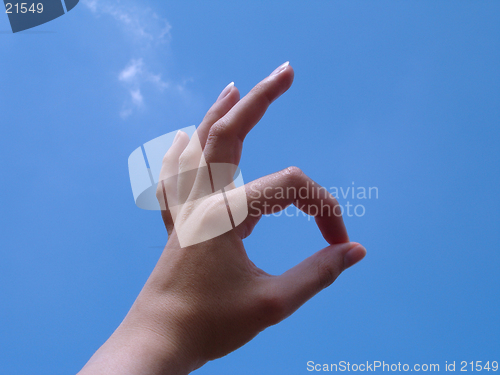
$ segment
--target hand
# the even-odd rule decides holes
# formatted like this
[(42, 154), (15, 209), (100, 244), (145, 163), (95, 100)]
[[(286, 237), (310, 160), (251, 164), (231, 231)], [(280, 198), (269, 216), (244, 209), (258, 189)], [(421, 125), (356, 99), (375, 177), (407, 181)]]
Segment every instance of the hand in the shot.
[[(291, 86), (294, 72), (290, 65), (284, 64), (257, 85), (240, 101), (238, 89), (230, 84), (209, 111), (191, 139), (181, 131), (164, 158), (157, 195), (162, 209), (162, 216), (169, 235), (166, 247), (150, 277), (123, 323), (83, 370), (97, 371), (105, 366), (108, 374), (112, 370), (123, 373), (158, 374), (183, 374), (194, 370), (210, 360), (221, 357), (245, 344), (267, 327), (282, 321), (318, 292), (331, 284), (343, 271), (363, 258), (366, 252), (360, 244), (350, 242), (335, 198), (295, 167), (290, 167), (237, 188), (232, 183), (232, 177), (240, 159), (244, 138), (263, 116), (269, 105)], [(256, 267), (247, 256), (242, 240), (250, 234), (262, 215), (284, 209), (291, 204), (314, 217), (323, 236), (329, 245), (281, 275), (273, 276)], [(232, 226), (225, 231), (219, 223), (228, 218)], [(215, 173), (216, 165), (224, 167)], [(211, 238), (215, 232), (223, 234)]]

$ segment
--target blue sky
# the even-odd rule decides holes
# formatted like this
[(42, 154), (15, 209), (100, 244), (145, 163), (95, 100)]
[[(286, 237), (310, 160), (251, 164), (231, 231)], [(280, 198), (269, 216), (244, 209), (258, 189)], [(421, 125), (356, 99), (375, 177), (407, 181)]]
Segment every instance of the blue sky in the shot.
[[(84, 0), (66, 15), (30, 31), (11, 34), (7, 16), (0, 17), (1, 202), (0, 271), (0, 374), (64, 374), (77, 372), (120, 323), (151, 271), (167, 238), (158, 212), (141, 211), (134, 205), (127, 168), (127, 156), (140, 145), (167, 132), (198, 123), (224, 86), (233, 80), (243, 94), (285, 60), (295, 68), (294, 86), (274, 104), (246, 140), (241, 166), (246, 182), (295, 164), (325, 187), (378, 187), (378, 199), (338, 198), (341, 204), (363, 205), (365, 214), (344, 219), (352, 240), (365, 244), (368, 256), (281, 324), (268, 329), (243, 348), (198, 370), (196, 374), (307, 374), (306, 361), (321, 363), (384, 361), (388, 363), (438, 363), (500, 360), (499, 278), (500, 170), (500, 2), (491, 1), (415, 1), (221, 2)], [(313, 221), (301, 216), (264, 218), (245, 242), (250, 258), (268, 273), (281, 273), (325, 245)]]

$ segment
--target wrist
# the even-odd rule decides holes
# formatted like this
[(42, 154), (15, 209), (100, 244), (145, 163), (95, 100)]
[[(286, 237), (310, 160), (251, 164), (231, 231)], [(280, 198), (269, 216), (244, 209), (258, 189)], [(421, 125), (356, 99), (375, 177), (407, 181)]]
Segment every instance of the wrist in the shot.
[[(117, 329), (93, 356), (78, 375), (99, 374), (113, 375), (117, 374), (136, 375), (155, 375), (160, 374), (185, 375), (202, 366), (205, 362), (199, 361), (183, 344), (183, 339), (180, 334), (181, 330), (173, 324), (165, 324), (164, 319), (160, 322), (150, 304), (141, 305), (139, 297), (127, 316)], [(153, 326), (152, 322), (158, 322), (158, 327)]]

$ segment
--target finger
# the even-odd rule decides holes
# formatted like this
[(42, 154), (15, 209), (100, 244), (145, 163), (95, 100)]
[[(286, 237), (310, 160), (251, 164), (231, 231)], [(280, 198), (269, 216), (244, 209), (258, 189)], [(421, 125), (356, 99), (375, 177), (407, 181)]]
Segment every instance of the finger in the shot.
[[(255, 219), (262, 215), (269, 214), (286, 209), (289, 205), (293, 204), (302, 211), (313, 216), (325, 240), (330, 244), (348, 243), (349, 239), (342, 217), (342, 210), (336, 199), (323, 187), (316, 183), (296, 167), (290, 167), (278, 172), (261, 178), (250, 183), (245, 186), (248, 205), (248, 215), (243, 224), (242, 232), (250, 233), (257, 221)], [(227, 192), (227, 199), (231, 202), (231, 194), (239, 189)]]
[[(221, 93), (216, 101), (208, 111), (195, 133), (197, 137), (197, 142), (191, 142), (186, 134), (181, 131), (182, 135), (182, 142), (175, 147), (174, 144), (179, 134), (177, 134), (171, 147), (165, 156), (162, 165), (162, 170), (160, 173), (160, 181), (166, 177), (162, 173), (166, 173), (171, 171), (174, 165), (172, 159), (178, 160), (180, 156), (189, 144), (195, 150), (197, 145), (201, 144), (202, 149), (206, 141), (206, 137), (211, 126), (229, 111), (239, 99), (239, 90), (234, 86), (234, 82), (231, 82)], [(174, 169), (178, 169), (178, 164), (176, 164)]]
[[(179, 157), (188, 149), (184, 157), (185, 162), (183, 168), (188, 170), (196, 159), (201, 159), (201, 151), (199, 148), (204, 146), (210, 127), (230, 110), (239, 99), (239, 92), (232, 82), (222, 91), (217, 100), (207, 113), (197, 130), (191, 141), (185, 133), (179, 132), (174, 140), (173, 144), (164, 157), (161, 170), (156, 194), (162, 211), (162, 216), (166, 225), (169, 235), (173, 229), (173, 225), (175, 213), (168, 209), (169, 205), (172, 207), (181, 203), (187, 198), (178, 196), (178, 191), (179, 180), (185, 179), (189, 180), (181, 184), (181, 191), (185, 192), (189, 195), (192, 183), (192, 176), (186, 175), (179, 170)], [(182, 185), (189, 185), (186, 190), (182, 190)]]
[(352, 242), (340, 244), (331, 245), (319, 251), (303, 261), (283, 274), (269, 279), (268, 285), (264, 288), (274, 294), (270, 297), (276, 299), (277, 303), (280, 307), (280, 315), (277, 320), (281, 320), (290, 315), (308, 300), (320, 291), (332, 284), (341, 273), (346, 269), (363, 259), (366, 254), (366, 249), (358, 243)]
[(160, 171), (159, 181), (157, 187), (156, 194), (160, 207), (163, 219), (169, 234), (173, 228), (173, 223), (175, 219), (169, 209), (168, 210), (169, 205), (175, 205), (177, 200), (177, 180), (179, 164), (179, 157), (189, 142), (189, 136), (180, 130), (176, 135), (171, 146), (165, 155), (162, 162), (162, 167)]
[[(192, 193), (194, 183), (198, 175), (201, 171), (201, 169), (206, 169), (206, 164), (202, 149), (198, 135), (198, 131), (195, 131), (190, 140), (187, 146), (179, 157), (179, 162), (177, 187), (179, 203), (184, 203)], [(203, 184), (206, 192), (205, 195), (211, 193), (210, 184), (210, 179), (205, 179)]]
[(292, 84), (294, 73), (291, 66), (285, 63), (269, 76), (258, 84), (242, 99), (231, 108), (228, 113), (214, 124), (210, 129), (204, 150), (205, 158), (208, 163), (215, 163), (219, 162), (230, 163), (237, 165), (240, 159), (243, 140), (248, 133), (257, 123), (262, 117), (271, 103), (286, 91)]
[(225, 87), (219, 96), (217, 100), (208, 111), (201, 123), (197, 129), (198, 137), (202, 148), (204, 148), (210, 129), (214, 123), (216, 123), (220, 119), (239, 101), (240, 97), (239, 90), (235, 87), (234, 82), (232, 82)]
[[(188, 200), (193, 200), (206, 195), (212, 193), (208, 168), (203, 153), (203, 149), (205, 145), (208, 134), (212, 125), (223, 116), (238, 102), (240, 97), (238, 89), (234, 85), (233, 81), (223, 89), (223, 90), (216, 101), (207, 113), (191, 139), (188, 145), (182, 153), (179, 159), (179, 175), (178, 182), (179, 202), (183, 203)], [(196, 181), (196, 186), (193, 190)]]

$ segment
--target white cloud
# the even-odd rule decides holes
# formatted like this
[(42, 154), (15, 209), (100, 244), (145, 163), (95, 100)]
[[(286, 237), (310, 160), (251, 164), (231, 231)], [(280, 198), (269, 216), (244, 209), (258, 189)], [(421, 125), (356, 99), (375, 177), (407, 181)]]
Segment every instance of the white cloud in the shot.
[(121, 71), (119, 75), (119, 80), (121, 81), (128, 82), (132, 81), (136, 78), (138, 74), (142, 73), (143, 60), (142, 59), (136, 60), (133, 59), (130, 64)]
[(130, 97), (130, 101), (125, 102), (123, 107), (121, 111), (120, 112), (120, 116), (124, 119), (128, 117), (133, 113), (134, 109), (138, 109), (142, 107), (143, 107), (144, 100), (141, 92), (140, 88), (136, 88), (138, 89), (130, 89), (129, 91)]
[(123, 31), (132, 45), (134, 55), (139, 56), (130, 59), (124, 68), (120, 70), (117, 77), (127, 92), (127, 97), (120, 113), (121, 117), (125, 119), (137, 110), (146, 108), (145, 97), (150, 89), (162, 91), (168, 89), (180, 92), (184, 91), (186, 82), (173, 84), (163, 78), (162, 73), (152, 72), (145, 60), (156, 54), (157, 50), (161, 50), (163, 45), (167, 44), (171, 38), (170, 32), (171, 26), (165, 19), (143, 4), (134, 5), (133, 0), (82, 0), (83, 4), (97, 17), (112, 17)]
[(132, 102), (137, 106), (142, 106), (143, 102), (143, 98), (140, 89), (135, 89), (137, 90), (132, 90), (130, 93), (132, 98)]
[(144, 4), (134, 5), (129, 1), (111, 0), (82, 0), (82, 3), (93, 13), (97, 16), (105, 15), (110, 16), (129, 34), (139, 39), (143, 42), (147, 40), (151, 42), (168, 42), (170, 39), (170, 34), (171, 26), (167, 20), (161, 17)]
[(130, 97), (124, 104), (123, 108), (120, 114), (122, 118), (126, 118), (132, 114), (134, 109), (138, 109), (144, 107), (144, 98), (142, 94), (141, 88), (147, 86), (147, 85), (152, 86), (156, 89), (162, 91), (165, 89), (171, 87), (169, 83), (163, 80), (160, 74), (154, 74), (149, 71), (145, 65), (142, 58), (140, 59), (132, 59), (126, 67), (119, 73), (118, 78), (123, 84), (128, 91)]
[(129, 63), (119, 74), (119, 80), (125, 83), (125, 84), (138, 85), (149, 82), (159, 89), (162, 90), (169, 87), (169, 83), (163, 80), (161, 74), (155, 74), (149, 71), (147, 67), (146, 67), (142, 58), (138, 59), (132, 59)]

